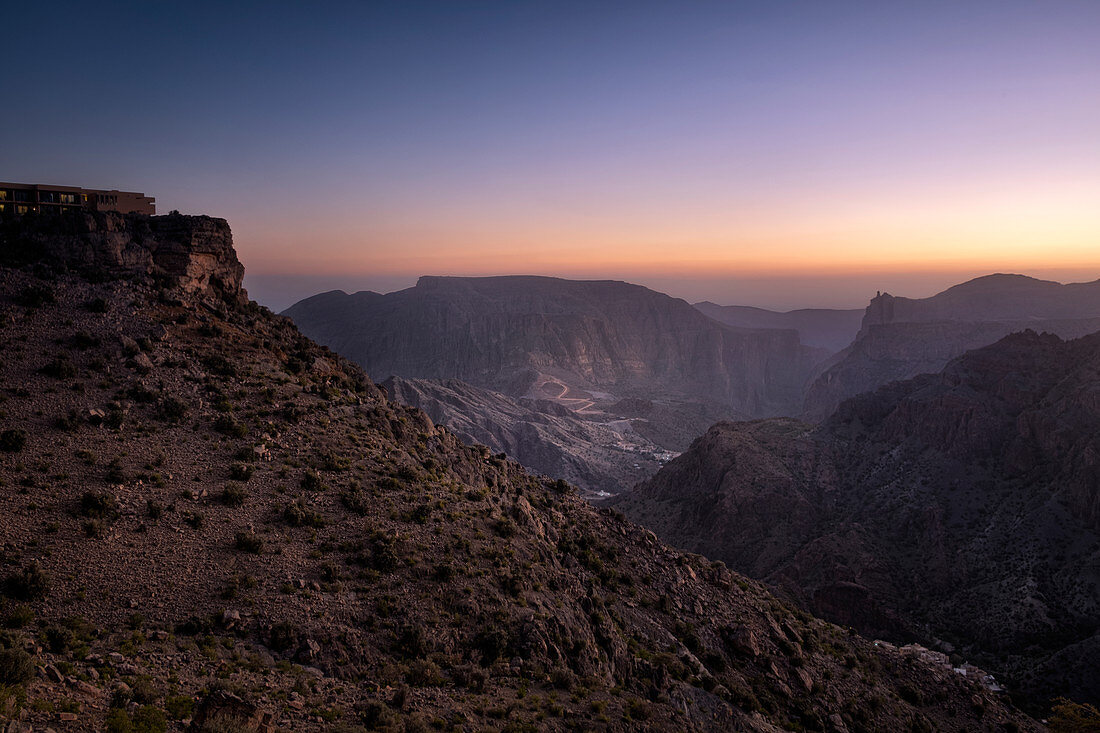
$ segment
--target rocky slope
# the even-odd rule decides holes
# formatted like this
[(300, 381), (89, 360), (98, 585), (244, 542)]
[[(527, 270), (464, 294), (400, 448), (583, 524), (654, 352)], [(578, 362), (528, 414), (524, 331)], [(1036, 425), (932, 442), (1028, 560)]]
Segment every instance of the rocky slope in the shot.
[[(997, 696), (918, 651), (886, 650), (796, 610), (719, 564), (671, 550), (619, 516), (592, 508), (564, 484), (534, 477), (482, 447), (464, 445), (420, 411), (394, 404), (355, 366), (303, 337), (290, 322), (250, 303), (223, 275), (240, 268), (230, 249), (200, 235), (180, 252), (195, 267), (163, 267), (141, 254), (144, 233), (165, 225), (222, 229), (215, 219), (115, 219), (111, 252), (135, 254), (112, 271), (87, 265), (83, 246), (21, 268), (0, 267), (0, 682), (0, 715), (9, 730), (180, 730), (190, 719), (193, 730), (734, 730), (1039, 729)], [(32, 218), (4, 226), (0, 253), (45, 227), (65, 227), (75, 243), (94, 243), (108, 218), (43, 223)]]
[(815, 421), (825, 418), (845, 399), (893, 381), (941, 370), (949, 360), (967, 351), (990, 344), (1011, 333), (1027, 329), (1050, 332), (1067, 339), (1100, 331), (1100, 281), (1065, 285), (1018, 275), (991, 275), (963, 283), (926, 299), (907, 299), (880, 293), (873, 299), (864, 314), (860, 331), (851, 345), (815, 369), (805, 396), (804, 417)]
[(579, 413), (559, 403), (547, 400), (513, 399), (499, 393), (477, 388), (457, 380), (412, 380), (392, 377), (380, 384), (392, 400), (424, 410), (435, 424), (444, 425), (465, 442), (485, 445), (495, 453), (504, 453), (533, 472), (568, 481), (592, 496), (616, 494), (651, 476), (675, 454), (650, 441), (635, 430), (631, 420), (614, 418), (606, 413)]
[(803, 309), (781, 312), (748, 306), (723, 306), (707, 301), (693, 304), (695, 308), (712, 319), (739, 328), (762, 329), (795, 329), (798, 333), (802, 344), (824, 350), (829, 354), (836, 353), (849, 345), (860, 330), (864, 313), (862, 309)]
[(515, 396), (526, 396), (548, 377), (572, 389), (608, 392), (615, 398), (669, 396), (718, 404), (733, 412), (754, 416), (790, 414), (801, 406), (801, 389), (817, 354), (800, 344), (794, 330), (739, 330), (716, 323), (680, 300), (632, 284), (610, 281), (571, 281), (552, 278), (515, 276), (482, 278), (422, 277), (415, 287), (389, 294), (328, 292), (302, 301), (285, 311), (308, 336), (361, 364), (372, 377), (455, 379)]
[(1026, 331), (952, 361), (941, 373), (892, 384), (847, 401), (817, 429), (794, 420), (718, 424), (649, 482), (617, 500), (616, 507), (670, 543), (705, 554), (780, 587), (814, 611), (872, 634), (945, 641), (971, 660), (1006, 677), (1040, 706), (1057, 693), (1092, 702), (1100, 700), (1100, 369), (1100, 334), (1070, 341)]

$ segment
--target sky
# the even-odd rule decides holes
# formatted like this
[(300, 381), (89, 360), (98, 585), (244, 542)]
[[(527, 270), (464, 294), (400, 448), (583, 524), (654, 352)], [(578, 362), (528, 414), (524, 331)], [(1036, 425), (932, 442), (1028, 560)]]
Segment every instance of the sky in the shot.
[(877, 289), (917, 298), (990, 272), (1019, 272), (1066, 282), (1100, 279), (1100, 1), (1047, 0), (818, 2), (446, 2), (18, 3), (4, 11), (0, 45), (19, 72), (0, 75), (0, 180), (142, 191), (157, 198), (157, 208), (228, 218), (252, 297), (276, 310), (323, 289), (386, 291), (411, 286), (419, 275), (535, 274), (634, 281), (686, 299), (771, 307), (862, 307)]

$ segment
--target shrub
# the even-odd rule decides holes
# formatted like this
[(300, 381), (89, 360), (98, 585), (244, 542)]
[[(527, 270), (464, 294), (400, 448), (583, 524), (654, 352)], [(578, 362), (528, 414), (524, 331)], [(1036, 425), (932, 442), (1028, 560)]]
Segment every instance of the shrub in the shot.
[(19, 452), (24, 446), (27, 439), (27, 434), (24, 430), (18, 429), (11, 429), (0, 432), (0, 450), (7, 452)]
[(232, 377), (237, 375), (237, 370), (235, 365), (223, 355), (219, 354), (214, 354), (204, 358), (202, 361), (205, 367), (212, 373), (223, 376)]
[(296, 527), (306, 526), (316, 528), (321, 528), (325, 526), (325, 519), (321, 514), (306, 507), (303, 501), (300, 500), (286, 506), (282, 514), (284, 520), (290, 525)]
[(481, 661), (484, 666), (490, 665), (502, 656), (507, 647), (507, 638), (502, 630), (495, 628), (486, 628), (478, 632), (473, 639), (473, 647), (481, 653)]
[(238, 422), (229, 415), (222, 415), (215, 420), (214, 425), (215, 430), (229, 436), (241, 438), (245, 437), (248, 433), (248, 426), (242, 422)]
[(36, 564), (32, 564), (8, 576), (3, 583), (4, 594), (12, 598), (27, 601), (37, 599), (45, 596), (49, 589), (49, 581), (45, 572)]
[(902, 684), (899, 689), (899, 696), (907, 702), (915, 706), (922, 706), (924, 703), (924, 698), (922, 692), (909, 684)]
[(45, 630), (45, 641), (51, 652), (58, 654), (62, 654), (68, 650), (73, 646), (75, 639), (73, 632), (69, 629), (62, 626), (51, 626)]
[(419, 659), (410, 663), (406, 672), (406, 679), (409, 684), (420, 687), (433, 686), (438, 686), (444, 683), (439, 666), (430, 660), (423, 659)]
[(465, 664), (454, 668), (452, 675), (456, 684), (476, 692), (483, 690), (488, 679), (488, 673), (484, 670), (476, 666), (469, 664)]
[(284, 652), (296, 647), (300, 636), (297, 628), (292, 622), (286, 621), (274, 624), (271, 628), (269, 634), (269, 646), (276, 651), (280, 652)]
[(402, 628), (393, 647), (393, 651), (407, 659), (415, 659), (423, 657), (428, 650), (424, 632), (420, 626), (407, 625)]
[(230, 477), (234, 480), (245, 482), (251, 478), (254, 472), (254, 467), (243, 463), (234, 463), (230, 469)]
[(59, 379), (70, 379), (76, 376), (76, 366), (66, 357), (60, 356), (47, 363), (41, 370), (42, 373), (48, 376)]
[(0, 688), (23, 684), (33, 678), (35, 671), (35, 666), (32, 657), (21, 649), (13, 648), (11, 649), (0, 649)]
[(186, 416), (189, 408), (185, 402), (172, 396), (169, 396), (162, 399), (158, 407), (158, 411), (162, 419), (170, 423), (176, 423)]
[(435, 565), (432, 572), (432, 578), (438, 582), (443, 583), (448, 582), (453, 579), (455, 573), (454, 568), (450, 563), (442, 562)]
[(351, 459), (344, 456), (339, 456), (331, 452), (327, 452), (321, 455), (321, 461), (323, 470), (334, 471), (346, 471), (350, 469), (351, 465)]
[(165, 708), (171, 718), (175, 720), (183, 720), (192, 716), (194, 708), (194, 701), (191, 697), (184, 695), (175, 695), (167, 698), (165, 702)]
[(8, 628), (15, 629), (23, 628), (32, 622), (34, 618), (33, 610), (27, 604), (18, 604), (6, 609), (4, 616), (4, 626)]
[(165, 510), (163, 505), (159, 502), (153, 499), (148, 499), (146, 508), (148, 517), (154, 520), (159, 519), (163, 514)]
[(250, 532), (241, 531), (236, 534), (235, 539), (235, 545), (238, 550), (254, 554), (258, 554), (262, 552), (263, 546), (263, 539)]
[(494, 533), (503, 538), (510, 538), (515, 536), (517, 529), (515, 522), (509, 518), (505, 517), (502, 517), (495, 522), (493, 526)]
[(221, 503), (230, 507), (238, 507), (243, 506), (247, 498), (247, 491), (242, 487), (233, 483), (228, 483), (224, 488), (221, 494), (220, 499)]
[(74, 410), (70, 410), (68, 413), (60, 416), (55, 419), (54, 424), (57, 429), (67, 432), (75, 432), (81, 427), (84, 421), (82, 417)]
[(325, 486), (318, 472), (310, 470), (304, 473), (300, 481), (301, 489), (309, 491), (318, 491), (323, 490)]
[(1054, 733), (1065, 733), (1083, 731), (1100, 731), (1100, 711), (1094, 705), (1077, 703), (1062, 696), (1054, 700), (1049, 721), (1050, 730)]
[(420, 524), (424, 524), (431, 515), (432, 509), (429, 504), (425, 503), (417, 506), (409, 511), (405, 512), (404, 517), (405, 521), (414, 522)]
[(117, 501), (113, 495), (104, 491), (97, 491), (89, 490), (82, 495), (80, 503), (80, 515), (88, 517), (104, 517), (113, 514), (117, 508)]
[(134, 680), (130, 683), (131, 687), (132, 699), (139, 704), (150, 704), (154, 702), (159, 698), (159, 694), (157, 690), (150, 679), (142, 677)]
[(167, 723), (163, 713), (159, 709), (152, 705), (143, 705), (134, 712), (132, 716), (133, 730), (137, 733), (163, 733), (167, 728)]
[(101, 342), (99, 338), (83, 330), (79, 330), (70, 339), (70, 343), (76, 348), (80, 350), (85, 350), (100, 345)]
[(397, 553), (395, 540), (389, 536), (377, 531), (370, 538), (370, 553), (366, 564), (373, 569), (382, 572), (391, 572), (397, 568), (400, 559)]
[(368, 513), (370, 506), (369, 499), (364, 491), (359, 488), (351, 488), (341, 493), (340, 500), (344, 507), (356, 514), (364, 516)]

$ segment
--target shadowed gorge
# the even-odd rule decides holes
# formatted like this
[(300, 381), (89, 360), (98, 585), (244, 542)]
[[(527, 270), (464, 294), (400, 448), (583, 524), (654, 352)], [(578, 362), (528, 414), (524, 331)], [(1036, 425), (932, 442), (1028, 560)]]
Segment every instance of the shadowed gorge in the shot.
[(817, 428), (793, 420), (718, 424), (650, 481), (613, 501), (615, 506), (669, 543), (708, 555), (781, 588), (815, 612), (872, 634), (915, 637), (964, 654), (1025, 690), (1037, 705), (1060, 693), (1091, 702), (1100, 699), (1097, 637), (1100, 531), (1100, 334), (1069, 341), (1028, 331), (955, 359), (941, 372), (891, 384), (848, 400)]

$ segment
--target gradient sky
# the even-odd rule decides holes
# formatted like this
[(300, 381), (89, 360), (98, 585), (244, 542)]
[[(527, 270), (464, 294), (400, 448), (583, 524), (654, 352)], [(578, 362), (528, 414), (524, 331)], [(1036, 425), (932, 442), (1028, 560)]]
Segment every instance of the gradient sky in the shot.
[(412, 284), (417, 275), (523, 273), (632, 280), (689, 299), (788, 308), (815, 305), (861, 307), (876, 289), (921, 297), (966, 278), (998, 270), (1065, 280), (1100, 278), (1100, 1), (1000, 0), (985, 2), (454, 2), (19, 3), (5, 9), (0, 40), (10, 71), (0, 77), (0, 180), (139, 190), (156, 197), (160, 212), (206, 213), (230, 220), (252, 296), (278, 310), (320, 289), (392, 289)]

